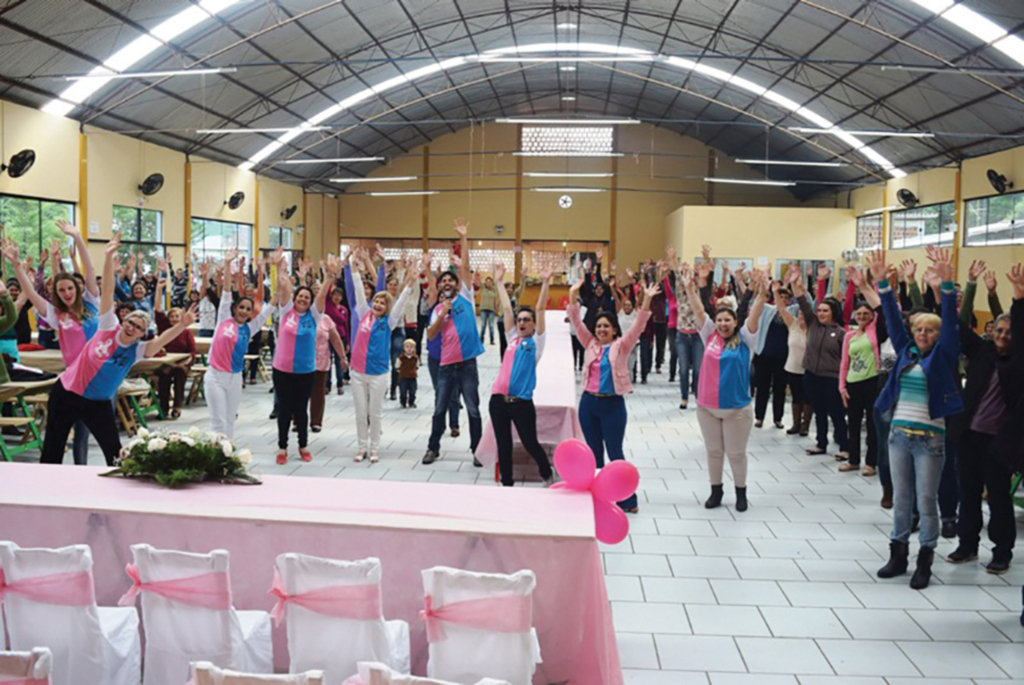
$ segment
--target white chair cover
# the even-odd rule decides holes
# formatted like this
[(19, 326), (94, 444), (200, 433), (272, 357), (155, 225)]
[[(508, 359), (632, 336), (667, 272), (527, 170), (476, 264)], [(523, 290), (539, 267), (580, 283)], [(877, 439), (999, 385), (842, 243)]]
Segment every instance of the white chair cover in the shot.
[[(273, 656), (269, 613), (261, 611), (216, 610), (192, 606), (166, 598), (156, 593), (143, 591), (140, 595), (144, 630), (146, 635), (144, 685), (180, 685), (189, 677), (191, 661), (209, 661), (223, 667), (258, 673), (273, 673)], [(211, 573), (229, 573), (229, 553), (225, 550), (215, 550), (206, 555), (155, 549), (147, 544), (137, 544), (130, 547), (142, 583), (176, 580)]]
[(319, 671), (311, 671), (296, 674), (272, 675), (245, 673), (221, 669), (209, 662), (197, 662), (192, 665), (192, 679), (188, 685), (324, 685), (323, 673)]
[[(359, 620), (335, 617), (321, 614), (294, 603), (287, 602), (286, 621), (291, 673), (320, 668), (324, 671), (326, 685), (339, 685), (356, 670), (357, 662), (368, 660), (381, 661), (402, 672), (410, 672), (409, 626), (404, 620), (387, 621), (381, 616), (374, 620)], [(351, 562), (297, 554), (282, 554), (277, 557), (276, 566), (288, 595), (300, 594), (331, 586), (374, 585), (380, 586), (382, 574), (381, 562), (375, 557)]]
[[(358, 673), (345, 681), (342, 685), (460, 685), (449, 681), (445, 681), (402, 674), (395, 672), (383, 663), (361, 662), (358, 665)], [(489, 678), (485, 678), (476, 682), (475, 685), (511, 685), (506, 681), (496, 680)]]
[(30, 679), (39, 681), (41, 683), (50, 683), (53, 659), (52, 654), (47, 647), (35, 648), (29, 652), (10, 652), (0, 651), (0, 683), (23, 681)]
[[(52, 655), (51, 679), (54, 685), (78, 685), (82, 683), (102, 683), (106, 685), (138, 685), (141, 671), (141, 650), (138, 616), (134, 608), (97, 607), (94, 602), (85, 606), (68, 606), (40, 603), (14, 592), (8, 592), (4, 598), (4, 611), (11, 650), (28, 651), (40, 646), (48, 648)], [(85, 572), (91, 573), (93, 565), (90, 548), (86, 545), (77, 545), (56, 549), (21, 548), (10, 542), (0, 542), (0, 566), (8, 583), (57, 574)]]
[[(451, 623), (443, 623), (447, 638), (430, 644), (427, 671), (429, 677), (463, 683), (475, 683), (482, 678), (491, 677), (505, 680), (514, 685), (530, 685), (536, 664), (541, 662), (539, 646), (534, 628), (522, 633), (493, 632)], [(425, 594), (431, 596), (435, 607), (441, 607), (458, 602), (512, 595), (532, 596), (536, 581), (534, 573), (525, 569), (510, 575), (478, 573), (444, 567), (434, 567), (422, 571)]]

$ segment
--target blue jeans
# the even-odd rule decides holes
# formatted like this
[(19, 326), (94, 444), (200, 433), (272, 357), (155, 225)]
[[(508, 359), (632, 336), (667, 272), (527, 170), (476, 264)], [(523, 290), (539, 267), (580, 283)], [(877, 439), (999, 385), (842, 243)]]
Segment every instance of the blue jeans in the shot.
[[(608, 397), (597, 397), (585, 392), (580, 399), (579, 418), (586, 442), (593, 452), (599, 469), (605, 465), (604, 455), (606, 449), (609, 460), (624, 460), (623, 442), (628, 417), (624, 397), (620, 396)], [(635, 494), (617, 504), (624, 509), (637, 507), (637, 498)]]
[(925, 435), (911, 435), (895, 427), (890, 430), (889, 451), (889, 461), (894, 490), (893, 527), (891, 540), (908, 543), (911, 535), (915, 500), (920, 517), (919, 541), (922, 547), (935, 548), (940, 532), (938, 501), (939, 484), (945, 459), (944, 446), (944, 433), (929, 433)]
[[(449, 427), (454, 430), (459, 430), (459, 412), (461, 407), (458, 392), (453, 392), (448, 405), (449, 423)], [(440, 365), (440, 360), (434, 357), (428, 356), (428, 371), (431, 379), (435, 394), (435, 409), (438, 405), (438, 380)]]
[(489, 335), (491, 345), (494, 345), (494, 339), (496, 315), (494, 311), (490, 310), (481, 310), (481, 323), (480, 334), (481, 342), (483, 342), (485, 337), (485, 327)]
[[(688, 400), (690, 389), (696, 396), (698, 387), (701, 364), (704, 348), (699, 333), (684, 333), (677, 330), (675, 344), (678, 358), (681, 399)], [(692, 369), (692, 383), (688, 383), (689, 375)]]
[(441, 366), (439, 370), (436, 391), (432, 430), (427, 448), (434, 451), (440, 451), (440, 440), (445, 428), (445, 413), (453, 396), (460, 392), (465, 402), (468, 416), (470, 435), (470, 448), (474, 453), (482, 435), (482, 424), (479, 403), (479, 378), (476, 359)]

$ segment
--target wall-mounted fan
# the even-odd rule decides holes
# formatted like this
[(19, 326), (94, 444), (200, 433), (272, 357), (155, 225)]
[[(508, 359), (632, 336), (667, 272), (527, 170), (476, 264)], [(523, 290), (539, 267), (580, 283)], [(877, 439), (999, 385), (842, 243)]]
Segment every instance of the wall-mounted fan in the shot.
[(988, 169), (986, 173), (988, 180), (997, 193), (1001, 194), (1005, 193), (1007, 189), (1013, 189), (1013, 184), (1007, 180), (1006, 176), (992, 169)]
[(916, 195), (910, 190), (904, 188), (897, 191), (897, 200), (902, 207), (911, 208), (916, 206), (919, 201)]
[(162, 187), (164, 183), (164, 176), (159, 173), (153, 173), (146, 178), (138, 187), (139, 191), (145, 196), (150, 196), (156, 194)]
[(8, 164), (0, 164), (0, 173), (6, 171), (11, 178), (18, 178), (25, 174), (34, 164), (36, 157), (35, 151), (31, 149), (27, 149), (21, 151), (13, 156)]
[(235, 210), (239, 208), (244, 202), (245, 196), (244, 192), (238, 191), (231, 195), (230, 198), (223, 204), (226, 204), (230, 210)]
[(297, 209), (297, 205), (293, 205), (281, 211), (281, 216), (283, 220), (287, 221), (296, 213)]

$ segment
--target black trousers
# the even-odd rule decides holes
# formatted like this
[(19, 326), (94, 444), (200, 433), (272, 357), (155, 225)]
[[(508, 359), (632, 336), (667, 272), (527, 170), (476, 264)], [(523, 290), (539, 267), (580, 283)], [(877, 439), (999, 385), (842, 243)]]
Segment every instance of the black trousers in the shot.
[(507, 347), (507, 339), (504, 328), (504, 316), (500, 314), (497, 318), (497, 326), (499, 338), (500, 354), (499, 359), (503, 359), (505, 351)]
[(834, 439), (838, 443), (840, 452), (848, 452), (847, 428), (844, 408), (838, 387), (838, 378), (825, 377), (806, 371), (804, 375), (804, 385), (808, 401), (812, 404), (815, 416), (817, 446), (824, 450), (828, 448), (828, 424), (830, 417), (833, 423)]
[(849, 399), (847, 408), (849, 444), (849, 465), (860, 465), (861, 443), (861, 428), (866, 415), (867, 429), (866, 465), (876, 467), (878, 463), (877, 448), (877, 434), (873, 408), (879, 392), (878, 377), (874, 377), (867, 380), (845, 384)]
[(161, 371), (158, 376), (158, 396), (161, 407), (165, 415), (169, 413), (171, 392), (172, 385), (174, 390), (174, 409), (181, 410), (185, 400), (185, 392), (189, 371), (179, 367), (174, 367), (170, 369)]
[(1014, 505), (1010, 491), (1012, 473), (1001, 462), (990, 455), (989, 450), (993, 436), (966, 429), (961, 438), (957, 461), (961, 497), (958, 530), (960, 545), (966, 548), (977, 550), (983, 525), (982, 504), (983, 491), (987, 489), (990, 514), (988, 529), (989, 540), (993, 543), (993, 559), (1011, 560), (1016, 536), (1016, 527)]
[(787, 383), (792, 397), (793, 404), (805, 404), (805, 396), (803, 374), (797, 374), (786, 372)]
[(65, 447), (69, 433), (76, 422), (82, 421), (99, 444), (108, 466), (113, 466), (121, 448), (118, 429), (110, 400), (91, 400), (66, 390), (59, 379), (50, 391), (43, 448), (40, 461), (49, 464), (62, 464)]
[(678, 349), (676, 343), (677, 328), (667, 328), (667, 345), (670, 353), (669, 360), (669, 366), (670, 382), (674, 382), (678, 366)]
[[(257, 331), (250, 339), (249, 345), (246, 354), (249, 355), (259, 355), (262, 348), (262, 331)], [(258, 367), (258, 363), (250, 363), (248, 369), (249, 383), (255, 383)]]
[(769, 397), (771, 394), (773, 413), (773, 419), (775, 423), (781, 423), (784, 417), (786, 393), (787, 376), (784, 369), (786, 358), (770, 357), (759, 355), (753, 361), (755, 376), (755, 417), (757, 421), (763, 421), (766, 414)]
[(503, 486), (511, 487), (514, 483), (513, 474), (513, 449), (512, 426), (514, 424), (521, 443), (537, 464), (542, 478), (547, 479), (552, 476), (552, 469), (546, 453), (538, 441), (536, 429), (536, 411), (532, 400), (513, 402), (507, 402), (504, 395), (491, 395), (489, 411), (497, 445), (500, 475)]
[(581, 370), (583, 367), (585, 356), (585, 349), (579, 341), (577, 336), (571, 336), (574, 362), (575, 368)]
[(278, 404), (278, 449), (287, 449), (289, 432), (293, 419), (297, 428), (299, 448), (305, 448), (308, 443), (308, 426), (309, 420), (308, 411), (315, 373), (295, 374), (273, 369), (273, 378)]
[(400, 378), (399, 382), (400, 402), (403, 407), (415, 403), (418, 384), (416, 378)]
[(655, 367), (659, 374), (665, 359), (665, 347), (667, 336), (667, 321), (665, 322), (654, 322), (653, 326), (655, 334)]
[(646, 336), (641, 336), (639, 343), (640, 351), (640, 371), (641, 381), (645, 382), (652, 369), (653, 361), (654, 336)]

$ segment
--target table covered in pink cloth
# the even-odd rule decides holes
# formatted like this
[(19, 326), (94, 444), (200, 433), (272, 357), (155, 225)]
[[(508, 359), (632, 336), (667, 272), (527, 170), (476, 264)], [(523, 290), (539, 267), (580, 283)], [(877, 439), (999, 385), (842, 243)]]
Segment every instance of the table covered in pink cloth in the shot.
[[(289, 551), (346, 560), (375, 556), (382, 560), (384, 617), (410, 623), (413, 673), (425, 674), (427, 647), (424, 625), (417, 614), (424, 601), (420, 570), (438, 564), (480, 572), (508, 573), (530, 568), (537, 576), (533, 615), (543, 655), (533, 683), (622, 684), (622, 677), (595, 533), (590, 494), (532, 488), (498, 488), (462, 485), (268, 476), (260, 486), (206, 484), (172, 491), (150, 483), (98, 477), (104, 468), (11, 463), (0, 463), (0, 538), (23, 546), (52, 547), (83, 543), (92, 547), (97, 599), (101, 605), (114, 605), (131, 583), (123, 569), (132, 560), (129, 545), (146, 542), (157, 547), (204, 553), (221, 547), (231, 553), (231, 578), (235, 608), (270, 610), (274, 603), (270, 590), (275, 556)], [(274, 634), (276, 669), (287, 670), (287, 650), (283, 624)]]
[[(538, 441), (544, 445), (556, 445), (564, 440), (572, 438), (583, 439), (583, 433), (578, 419), (576, 385), (569, 323), (565, 322), (565, 312), (556, 310), (546, 313), (546, 338), (544, 351), (537, 368), (537, 383), (533, 398), (536, 410)], [(475, 454), (478, 460), (486, 466), (493, 466), (497, 461), (497, 448), (493, 428), (489, 420), (484, 427), (483, 434)], [(515, 444), (519, 444), (518, 435), (513, 425), (513, 436)]]

